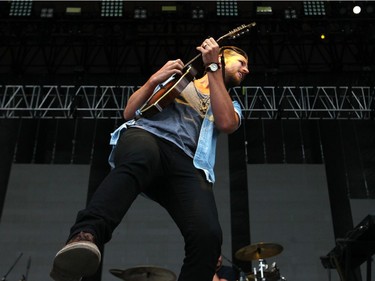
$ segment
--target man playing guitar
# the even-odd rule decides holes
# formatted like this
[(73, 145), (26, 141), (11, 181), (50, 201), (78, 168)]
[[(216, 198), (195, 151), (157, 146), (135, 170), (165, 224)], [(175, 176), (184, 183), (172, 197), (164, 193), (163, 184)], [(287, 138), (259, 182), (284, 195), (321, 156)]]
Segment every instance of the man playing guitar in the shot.
[(241, 125), (241, 109), (239, 103), (231, 100), (227, 87), (240, 85), (248, 73), (248, 58), (245, 52), (233, 46), (220, 47), (215, 39), (207, 38), (196, 49), (200, 52), (205, 71), (205, 75), (186, 84), (179, 95), (167, 106), (158, 113), (149, 117), (137, 116), (138, 111), (151, 95), (165, 86), (167, 81), (174, 77), (183, 75), (185, 65), (180, 59), (170, 60), (150, 77), (145, 84), (130, 97), (123, 113), (125, 123), (112, 133), (111, 143), (114, 148), (110, 156), (110, 163), (113, 168), (94, 194), (86, 208), (78, 212), (76, 221), (72, 227), (67, 243), (56, 255), (50, 276), (57, 281), (78, 281), (81, 277), (95, 274), (100, 264), (102, 246), (110, 241), (112, 233), (119, 224), (138, 195), (145, 194), (166, 209), (182, 233), (185, 243), (185, 256), (178, 281), (211, 281), (216, 271), (216, 265), (221, 252), (222, 234), (213, 192), (213, 185), (215, 181), (214, 168), (217, 136), (219, 132), (230, 134)]

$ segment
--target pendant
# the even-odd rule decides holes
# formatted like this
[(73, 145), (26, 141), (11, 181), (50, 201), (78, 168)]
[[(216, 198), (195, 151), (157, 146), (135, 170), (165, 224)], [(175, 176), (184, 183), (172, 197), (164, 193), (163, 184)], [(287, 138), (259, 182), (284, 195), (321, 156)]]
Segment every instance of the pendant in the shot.
[(208, 106), (208, 100), (201, 100), (200, 103), (200, 109), (201, 113), (205, 114), (207, 112)]

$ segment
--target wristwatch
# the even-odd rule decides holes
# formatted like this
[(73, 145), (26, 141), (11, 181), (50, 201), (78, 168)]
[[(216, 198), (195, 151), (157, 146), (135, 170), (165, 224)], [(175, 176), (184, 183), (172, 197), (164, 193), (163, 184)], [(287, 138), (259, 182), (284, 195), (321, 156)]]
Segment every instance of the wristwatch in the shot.
[(213, 62), (209, 64), (208, 65), (205, 70), (208, 72), (214, 72), (218, 70), (219, 68), (220, 70), (220, 65), (217, 63)]

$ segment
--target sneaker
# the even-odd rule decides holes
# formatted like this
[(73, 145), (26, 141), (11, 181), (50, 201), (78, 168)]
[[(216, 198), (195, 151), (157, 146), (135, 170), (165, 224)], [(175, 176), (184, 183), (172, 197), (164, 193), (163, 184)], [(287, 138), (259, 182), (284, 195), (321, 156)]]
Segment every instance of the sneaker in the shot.
[(100, 251), (94, 242), (94, 238), (92, 234), (84, 232), (81, 232), (73, 237), (56, 255), (54, 259), (53, 266), (50, 276), (56, 281), (79, 281), (83, 277), (93, 275), (98, 269), (101, 259)]

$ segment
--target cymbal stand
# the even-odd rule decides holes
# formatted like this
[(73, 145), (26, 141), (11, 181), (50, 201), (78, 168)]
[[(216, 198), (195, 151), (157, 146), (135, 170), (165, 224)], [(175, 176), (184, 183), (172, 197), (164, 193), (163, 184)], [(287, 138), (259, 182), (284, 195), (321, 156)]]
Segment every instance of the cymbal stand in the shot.
[[(259, 259), (259, 267), (260, 277), (260, 281), (264, 281), (266, 280), (264, 276), (264, 269), (267, 269), (268, 266), (265, 260), (263, 259)], [(258, 276), (256, 268), (254, 266), (254, 273), (255, 281), (258, 281), (257, 274)]]
[(20, 254), (16, 259), (8, 271), (2, 278), (1, 280), (4, 281), (6, 281), (6, 279), (9, 274), (13, 269), (21, 257), (22, 257), (23, 253), (21, 252)]

